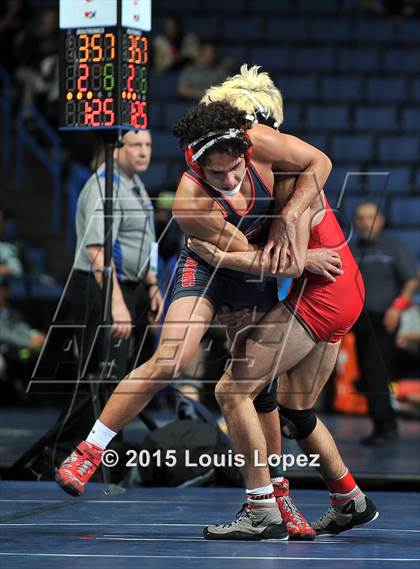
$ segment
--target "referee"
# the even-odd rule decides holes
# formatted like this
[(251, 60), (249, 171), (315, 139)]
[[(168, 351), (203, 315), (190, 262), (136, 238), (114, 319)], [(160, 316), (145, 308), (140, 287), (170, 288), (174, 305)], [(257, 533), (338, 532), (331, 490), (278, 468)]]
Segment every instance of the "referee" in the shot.
[[(146, 171), (150, 163), (152, 147), (150, 131), (130, 131), (123, 136), (123, 147), (114, 150), (113, 195), (113, 219), (112, 238), (113, 244), (112, 343), (107, 361), (106, 377), (120, 380), (128, 372), (129, 341), (137, 321), (141, 336), (146, 330), (148, 323), (155, 323), (160, 319), (163, 303), (157, 281), (157, 252), (152, 203), (138, 174)], [(96, 332), (102, 321), (102, 284), (104, 261), (104, 220), (105, 164), (93, 173), (84, 186), (78, 200), (76, 218), (77, 245), (75, 255), (74, 268), (70, 284), (71, 321), (84, 325), (78, 341), (78, 379), (85, 378), (88, 374), (101, 372), (101, 364), (104, 360), (102, 340)]]

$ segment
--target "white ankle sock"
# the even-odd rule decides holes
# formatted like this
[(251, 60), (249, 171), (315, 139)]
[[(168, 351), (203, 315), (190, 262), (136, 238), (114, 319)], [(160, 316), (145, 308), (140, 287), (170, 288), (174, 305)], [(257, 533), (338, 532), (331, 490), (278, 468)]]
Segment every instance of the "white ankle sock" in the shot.
[(246, 489), (246, 494), (249, 502), (252, 503), (264, 504), (275, 503), (273, 484), (269, 484), (269, 485), (262, 487), (251, 489)]
[(113, 431), (106, 426), (101, 421), (97, 420), (94, 425), (86, 440), (86, 442), (93, 444), (102, 448), (106, 448), (111, 441), (116, 435), (117, 433)]

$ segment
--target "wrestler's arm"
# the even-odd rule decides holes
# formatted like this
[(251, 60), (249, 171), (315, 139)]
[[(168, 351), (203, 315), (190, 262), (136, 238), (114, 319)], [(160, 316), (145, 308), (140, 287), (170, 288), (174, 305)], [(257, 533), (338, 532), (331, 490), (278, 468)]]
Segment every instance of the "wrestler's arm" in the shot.
[(246, 237), (239, 229), (229, 222), (225, 220), (222, 210), (213, 199), (206, 194), (194, 181), (184, 175), (181, 180), (177, 189), (172, 210), (173, 216), (180, 226), (186, 235), (196, 237), (217, 246), (217, 248), (223, 251), (235, 251), (239, 252), (248, 250), (248, 241)]
[[(195, 252), (211, 265), (243, 272), (263, 275), (270, 273), (270, 259), (265, 260), (263, 256), (263, 250), (254, 245), (247, 243), (247, 248), (239, 252), (235, 251), (226, 252), (204, 242), (193, 239), (189, 241), (191, 249)], [(294, 278), (300, 276), (307, 263), (307, 254), (309, 254), (308, 263), (311, 259), (311, 252), (307, 249), (309, 237), (310, 217), (310, 210), (308, 209), (301, 217), (299, 221), (296, 242), (296, 256), (290, 259), (283, 272), (277, 272), (274, 276), (290, 276)]]
[(250, 133), (253, 144), (253, 157), (257, 160), (271, 163), (274, 172), (287, 173), (297, 176), (295, 187), (286, 204), (281, 209), (282, 216), (292, 216), (297, 220), (307, 209), (322, 190), (327, 180), (332, 168), (331, 160), (323, 152), (309, 144), (291, 135), (281, 133), (263, 125), (257, 125), (251, 129)]
[(295, 190), (283, 208), (277, 208), (277, 215), (271, 224), (269, 237), (264, 248), (264, 256), (268, 257), (271, 252), (271, 269), (273, 273), (284, 270), (288, 255), (294, 252), (296, 231), (296, 226), (300, 217), (322, 190), (332, 167), (330, 159), (322, 152), (314, 147), (293, 136), (280, 133), (263, 125), (257, 125), (250, 130), (255, 160), (270, 164), (274, 172), (287, 172), (297, 177)]

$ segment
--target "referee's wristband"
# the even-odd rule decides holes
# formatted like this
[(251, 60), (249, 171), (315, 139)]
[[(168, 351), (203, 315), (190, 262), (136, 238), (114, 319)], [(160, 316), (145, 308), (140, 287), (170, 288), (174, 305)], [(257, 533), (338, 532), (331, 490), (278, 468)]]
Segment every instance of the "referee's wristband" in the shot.
[(412, 305), (411, 301), (401, 296), (399, 297), (398, 297), (393, 301), (392, 306), (393, 307), (401, 311), (402, 311), (408, 308)]

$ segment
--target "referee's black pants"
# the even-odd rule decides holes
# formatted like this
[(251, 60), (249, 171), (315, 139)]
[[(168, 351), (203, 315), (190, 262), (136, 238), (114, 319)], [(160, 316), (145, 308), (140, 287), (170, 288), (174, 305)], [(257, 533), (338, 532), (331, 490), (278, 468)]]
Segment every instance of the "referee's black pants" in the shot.
[(361, 387), (367, 398), (369, 414), (377, 427), (394, 426), (396, 421), (394, 411), (391, 405), (391, 398), (389, 388), (389, 382), (395, 379), (395, 358), (396, 354), (395, 341), (396, 333), (388, 333), (383, 324), (384, 314), (367, 313), (363, 312), (356, 323), (352, 330), (355, 334), (358, 360), (361, 377)]
[[(121, 340), (111, 337), (109, 352), (105, 355), (103, 332), (98, 332), (102, 319), (102, 291), (92, 274), (81, 271), (73, 271), (65, 298), (65, 322), (71, 324), (76, 338), (77, 350), (75, 350), (76, 364), (73, 379), (74, 383), (72, 389), (66, 390), (67, 394), (61, 419), (84, 398), (89, 402), (76, 420), (71, 422), (64, 428), (60, 438), (64, 441), (71, 440), (75, 443), (85, 438), (102, 407), (118, 383), (129, 372), (129, 348), (130, 340)], [(119, 284), (133, 323), (136, 327), (131, 334), (141, 343), (148, 326), (148, 313), (150, 306), (147, 290), (143, 282), (123, 282)], [(152, 353), (153, 347), (147, 339), (142, 345), (144, 349), (138, 363), (148, 360)], [(98, 391), (100, 395), (98, 404), (91, 405), (92, 397)]]
[[(92, 274), (74, 270), (70, 283), (69, 295), (70, 319), (73, 324), (81, 324), (85, 326), (78, 333), (78, 378), (82, 378), (90, 374), (97, 374), (101, 372), (101, 366), (106, 362), (105, 375), (113, 378), (119, 381), (128, 373), (129, 346), (130, 340), (122, 340), (111, 337), (108, 355), (104, 353), (103, 337), (99, 327), (102, 321), (102, 291)], [(124, 282), (119, 283), (122, 293), (133, 323), (138, 329), (133, 331), (134, 336), (143, 337), (142, 330), (147, 330), (147, 316), (150, 306), (146, 287), (143, 282)]]

